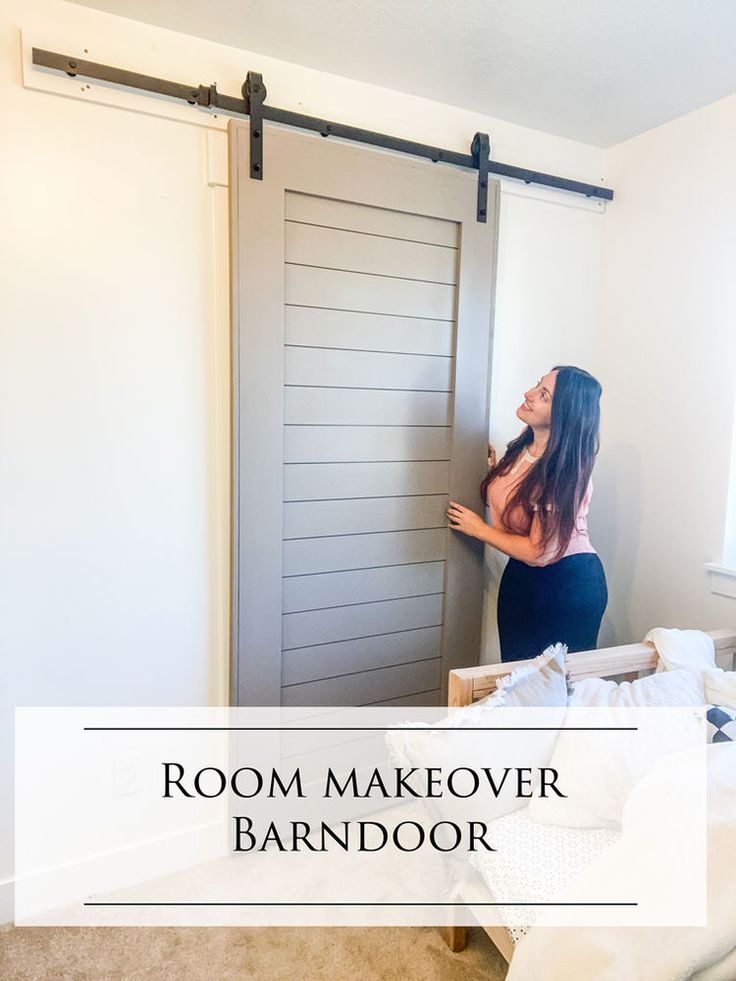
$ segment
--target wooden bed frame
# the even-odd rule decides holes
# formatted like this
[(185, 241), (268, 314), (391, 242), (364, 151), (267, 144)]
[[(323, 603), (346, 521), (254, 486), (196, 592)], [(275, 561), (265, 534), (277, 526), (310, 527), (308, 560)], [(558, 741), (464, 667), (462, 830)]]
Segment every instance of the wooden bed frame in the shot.
[[(610, 648), (569, 654), (566, 659), (570, 680), (574, 682), (591, 677), (610, 678), (624, 676), (625, 681), (653, 671), (657, 665), (657, 655), (652, 645), (641, 643)], [(449, 673), (448, 703), (451, 708), (468, 706), (493, 692), (499, 679), (531, 661), (518, 661), (483, 665), (475, 667), (454, 670)], [(707, 631), (714, 641), (717, 665), (727, 670), (733, 670), (736, 657), (736, 628)], [(515, 949), (509, 934), (504, 926), (486, 926), (480, 924), (508, 963)], [(449, 926), (441, 928), (442, 935), (451, 950), (456, 953), (465, 949), (467, 941), (467, 926)], [(470, 886), (463, 890), (461, 898), (470, 906), (483, 899), (481, 886), (472, 896)]]

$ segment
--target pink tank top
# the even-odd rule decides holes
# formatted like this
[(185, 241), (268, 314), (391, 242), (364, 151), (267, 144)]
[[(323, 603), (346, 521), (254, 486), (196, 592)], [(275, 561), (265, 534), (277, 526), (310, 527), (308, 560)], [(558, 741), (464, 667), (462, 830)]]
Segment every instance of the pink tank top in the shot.
[[(487, 498), (487, 508), (490, 513), (490, 524), (503, 530), (521, 534), (528, 534), (525, 524), (525, 514), (510, 514), (509, 527), (503, 523), (502, 517), (507, 501), (530, 468), (538, 460), (525, 449), (507, 474), (495, 478), (488, 487)], [(587, 523), (587, 518), (593, 487), (591, 478), (580, 506), (576, 520), (576, 525), (567, 548), (561, 558), (574, 554), (595, 552), (589, 538)], [(540, 562), (546, 565), (553, 561), (557, 544), (553, 541), (542, 556)]]

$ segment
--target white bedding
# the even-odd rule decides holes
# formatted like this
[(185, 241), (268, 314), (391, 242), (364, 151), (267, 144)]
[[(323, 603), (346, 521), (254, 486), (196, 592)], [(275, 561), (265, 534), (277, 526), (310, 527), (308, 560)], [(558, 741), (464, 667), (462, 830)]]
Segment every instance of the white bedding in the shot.
[[(545, 925), (545, 912), (541, 912), (534, 927), (517, 944), (506, 981), (658, 981), (732, 981), (736, 975), (736, 743), (708, 746), (708, 842), (707, 927), (558, 927)], [(626, 821), (620, 840), (599, 854), (582, 875), (594, 872), (599, 881), (615, 881), (618, 868), (647, 864), (643, 849), (652, 848), (645, 836), (627, 834)], [(630, 798), (646, 804), (647, 796), (662, 803), (664, 787), (659, 766), (642, 779)], [(696, 776), (694, 768), (689, 770), (684, 754), (675, 775), (685, 789), (692, 786)], [(662, 770), (673, 757), (662, 759)], [(576, 876), (569, 886), (574, 890)]]
[[(490, 823), (489, 838), (498, 852), (472, 853), (471, 861), (484, 880), (495, 901), (519, 903), (522, 899), (539, 902), (548, 901), (573, 878), (576, 873), (588, 865), (620, 837), (620, 831), (608, 828), (569, 828), (535, 823), (529, 816), (529, 809), (525, 806)], [(503, 906), (499, 912), (514, 944), (519, 941), (539, 915), (540, 906)]]

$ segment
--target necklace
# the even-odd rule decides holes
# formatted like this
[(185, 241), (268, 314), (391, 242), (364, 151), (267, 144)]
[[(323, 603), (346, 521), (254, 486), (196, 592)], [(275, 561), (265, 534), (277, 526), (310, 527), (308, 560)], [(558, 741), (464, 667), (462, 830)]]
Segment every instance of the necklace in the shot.
[(527, 448), (525, 448), (522, 454), (518, 458), (510, 472), (510, 475), (515, 474), (523, 463), (527, 462), (533, 464), (537, 462), (539, 458), (533, 456), (529, 453)]

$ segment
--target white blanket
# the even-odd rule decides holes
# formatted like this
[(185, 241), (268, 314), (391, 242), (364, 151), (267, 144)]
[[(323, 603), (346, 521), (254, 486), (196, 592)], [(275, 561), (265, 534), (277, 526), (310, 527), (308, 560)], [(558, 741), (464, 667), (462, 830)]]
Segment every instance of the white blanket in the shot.
[[(544, 926), (544, 915), (516, 947), (506, 981), (687, 981), (732, 981), (736, 976), (736, 747), (736, 743), (708, 746), (708, 825), (707, 829), (708, 873), (707, 899), (708, 923), (706, 927), (564, 927)], [(623, 853), (626, 862), (646, 862), (647, 841), (637, 834), (627, 836), (625, 823), (624, 832), (619, 842), (596, 860), (598, 881), (614, 880)], [(656, 771), (644, 776), (630, 797), (661, 793), (660, 772)], [(687, 769), (683, 768), (681, 778), (688, 780)]]

